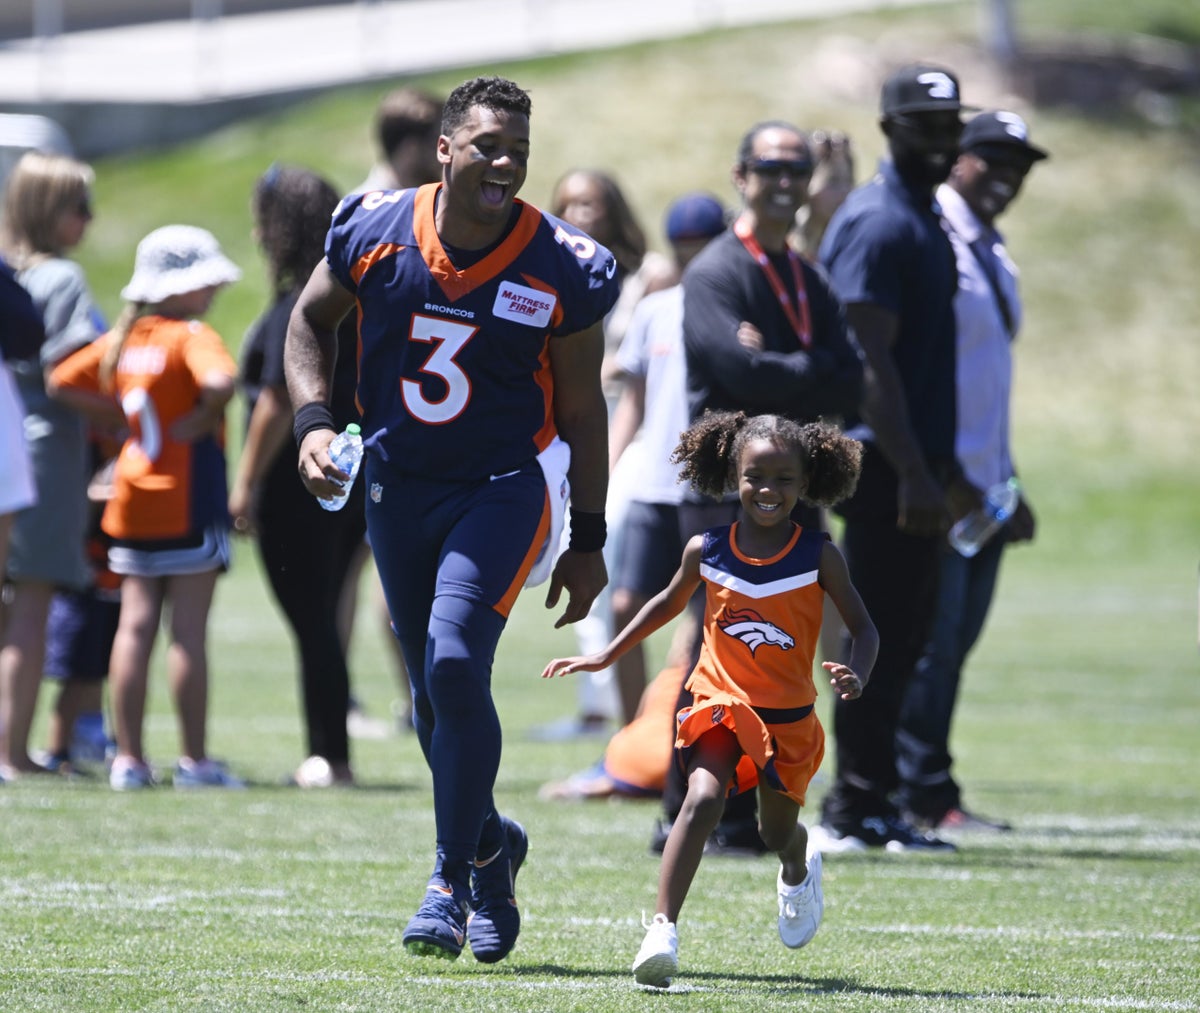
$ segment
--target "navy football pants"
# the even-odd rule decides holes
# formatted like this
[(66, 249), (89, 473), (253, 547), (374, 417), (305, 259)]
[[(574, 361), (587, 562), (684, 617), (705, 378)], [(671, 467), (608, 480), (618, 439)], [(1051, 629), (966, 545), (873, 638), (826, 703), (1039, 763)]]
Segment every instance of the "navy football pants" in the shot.
[(393, 472), (370, 454), (366, 460), (367, 522), (369, 537), (392, 619), (406, 660), (413, 689), (415, 727), (432, 776), (439, 857), (456, 867), (498, 847), (501, 831), (491, 797), (501, 754), (501, 731), (490, 688), (495, 649), (517, 589), (522, 584), (536, 554), (533, 544), (548, 504), (541, 466), (532, 460), (515, 474), (473, 483), (436, 481)]

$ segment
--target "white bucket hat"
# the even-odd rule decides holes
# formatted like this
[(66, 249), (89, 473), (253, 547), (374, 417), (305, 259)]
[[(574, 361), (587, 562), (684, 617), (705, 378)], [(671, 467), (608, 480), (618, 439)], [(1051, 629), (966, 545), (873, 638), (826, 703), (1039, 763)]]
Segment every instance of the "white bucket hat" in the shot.
[(235, 282), (243, 276), (241, 270), (222, 253), (215, 237), (205, 229), (184, 225), (169, 225), (151, 232), (138, 244), (133, 277), (120, 295), (129, 302), (155, 304), (168, 298), (212, 286)]

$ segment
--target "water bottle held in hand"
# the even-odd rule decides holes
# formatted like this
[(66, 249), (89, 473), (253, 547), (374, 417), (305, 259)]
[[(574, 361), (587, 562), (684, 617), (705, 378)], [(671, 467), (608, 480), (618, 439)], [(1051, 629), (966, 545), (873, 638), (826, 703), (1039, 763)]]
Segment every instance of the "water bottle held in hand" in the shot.
[(1020, 498), (1019, 485), (1015, 477), (1005, 482), (996, 484), (988, 489), (981, 507), (960, 519), (951, 529), (948, 536), (951, 546), (961, 555), (968, 558), (973, 557), (1011, 517), (1015, 511)]
[(352, 423), (330, 443), (328, 450), (331, 459), (337, 468), (349, 476), (338, 494), (329, 499), (318, 498), (319, 505), (326, 510), (331, 511), (341, 510), (348, 500), (363, 458), (363, 444), (360, 427)]

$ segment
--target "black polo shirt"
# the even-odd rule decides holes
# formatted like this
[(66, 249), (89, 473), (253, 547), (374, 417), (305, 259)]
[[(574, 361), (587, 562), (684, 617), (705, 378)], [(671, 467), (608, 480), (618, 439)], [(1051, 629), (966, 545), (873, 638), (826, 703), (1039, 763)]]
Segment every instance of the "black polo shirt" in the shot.
[[(898, 315), (898, 333), (891, 351), (906, 395), (910, 425), (934, 475), (947, 475), (954, 462), (956, 419), (956, 340), (954, 304), (957, 280), (954, 251), (940, 221), (940, 211), (929, 192), (908, 186), (886, 160), (872, 180), (854, 190), (834, 215), (821, 245), (820, 257), (843, 304), (874, 304)], [(871, 444), (875, 436), (861, 420), (852, 421), (850, 434)]]

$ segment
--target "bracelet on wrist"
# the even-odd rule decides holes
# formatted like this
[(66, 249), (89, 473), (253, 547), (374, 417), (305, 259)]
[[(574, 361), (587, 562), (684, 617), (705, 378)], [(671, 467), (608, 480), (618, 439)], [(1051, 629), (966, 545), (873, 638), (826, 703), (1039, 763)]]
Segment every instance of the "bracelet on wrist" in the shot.
[(602, 550), (605, 544), (607, 531), (604, 512), (592, 512), (582, 511), (570, 508), (570, 528), (569, 549), (579, 552), (593, 552)]

